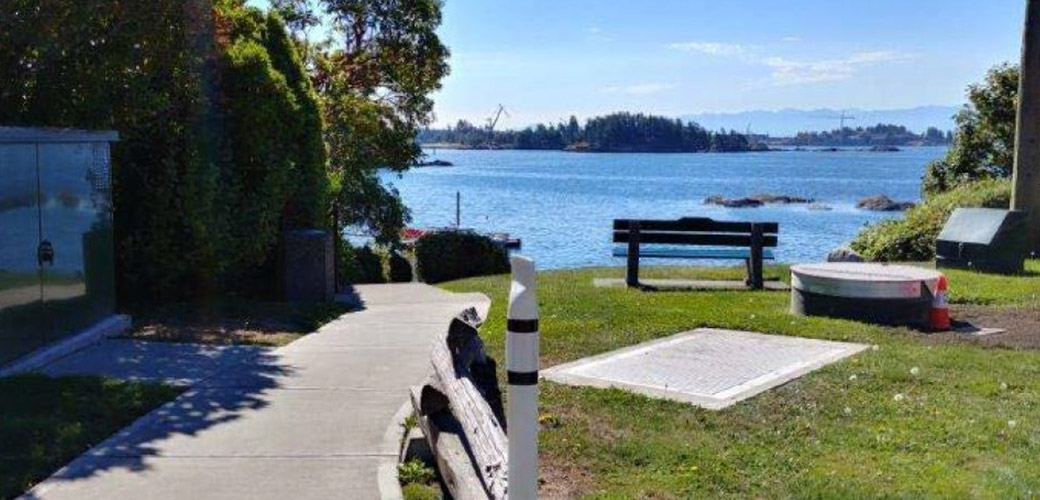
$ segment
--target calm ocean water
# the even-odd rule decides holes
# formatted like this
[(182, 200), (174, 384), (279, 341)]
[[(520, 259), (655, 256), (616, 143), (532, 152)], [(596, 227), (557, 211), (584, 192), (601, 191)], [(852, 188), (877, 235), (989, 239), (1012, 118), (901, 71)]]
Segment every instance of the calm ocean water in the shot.
[[(863, 197), (884, 194), (896, 200), (919, 201), (919, 183), (926, 163), (943, 155), (945, 148), (904, 148), (901, 152), (879, 153), (864, 151), (826, 152), (800, 151), (736, 154), (601, 154), (540, 151), (470, 151), (440, 150), (430, 157), (451, 161), (456, 167), (414, 169), (401, 176), (384, 172), (384, 180), (397, 188), (412, 211), (414, 227), (439, 227), (455, 224), (455, 191), (461, 192), (461, 225), (483, 231), (504, 231), (523, 239), (523, 254), (532, 256), (542, 269), (624, 264), (621, 259), (611, 258), (611, 221), (615, 218), (674, 218), (684, 216), (703, 216), (723, 220), (773, 221), (781, 223), (777, 260), (792, 263), (822, 260), (830, 250), (846, 244), (865, 224), (900, 214), (882, 214), (855, 209), (855, 203)], [(732, 209), (702, 204), (705, 197), (716, 194), (739, 198), (763, 192), (812, 198), (834, 209), (830, 211), (809, 210), (805, 205), (768, 205), (760, 208)]]

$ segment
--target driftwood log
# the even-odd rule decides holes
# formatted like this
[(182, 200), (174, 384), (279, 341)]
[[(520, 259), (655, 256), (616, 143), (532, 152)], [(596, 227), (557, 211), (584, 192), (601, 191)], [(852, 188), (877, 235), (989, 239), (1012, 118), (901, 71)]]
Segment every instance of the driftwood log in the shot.
[[(502, 499), (507, 498), (507, 442), (501, 392), (498, 386), (494, 360), (487, 356), (478, 329), (482, 322), (474, 308), (463, 311), (451, 321), (446, 335), (435, 342), (431, 351), (432, 377), (423, 387), (413, 389), (412, 400), (424, 432), (451, 493), (459, 499), (472, 497), (472, 482), (464, 476), (471, 471), (479, 481), (485, 498)], [(469, 467), (469, 472), (460, 462), (462, 458), (451, 434), (444, 428), (457, 426), (459, 443), (464, 449)]]

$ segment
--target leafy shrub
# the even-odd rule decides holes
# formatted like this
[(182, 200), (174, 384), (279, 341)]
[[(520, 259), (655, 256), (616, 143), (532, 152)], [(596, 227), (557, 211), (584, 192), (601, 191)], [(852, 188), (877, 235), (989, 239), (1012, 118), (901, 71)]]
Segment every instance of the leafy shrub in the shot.
[(384, 283), (387, 281), (384, 274), (382, 258), (376, 252), (366, 245), (356, 249), (354, 252), (355, 258), (360, 272), (356, 283)]
[(247, 286), (242, 277), (273, 281), (278, 239), (282, 229), (325, 226), (329, 186), (320, 107), (297, 51), (281, 19), (233, 1), (212, 2), (212, 16), (186, 8), (183, 0), (132, 2), (104, 0), (55, 0), (42, 9), (38, 0), (0, 1), (0, 123), (11, 125), (115, 129), (121, 138), (113, 145), (112, 176), (118, 291), (126, 305), (212, 295), (228, 295), (237, 290), (270, 290), (275, 286)]
[(404, 500), (439, 500), (443, 498), (440, 488), (435, 485), (431, 485), (415, 483), (412, 483), (402, 486), (402, 496)]
[(510, 268), (505, 250), (486, 236), (473, 233), (457, 231), (443, 231), (426, 234), (416, 242), (416, 252), (418, 273), (422, 280), (428, 283), (436, 283), (474, 276), (498, 274), (508, 272)]
[(414, 459), (398, 464), (398, 474), (399, 482), (403, 484), (419, 483), (422, 484), (428, 483), (434, 480), (436, 476), (434, 471), (420, 460)]
[(337, 282), (341, 284), (348, 284), (360, 282), (361, 276), (361, 270), (356, 257), (356, 250), (350, 242), (345, 238), (341, 238), (337, 256)]
[(406, 282), (411, 282), (413, 279), (413, 273), (411, 263), (403, 256), (397, 252), (390, 252), (388, 260), (389, 274), (390, 281), (395, 283)]
[(950, 191), (927, 198), (923, 203), (907, 211), (903, 219), (887, 220), (865, 227), (851, 243), (851, 247), (870, 261), (926, 261), (934, 258), (937, 236), (955, 208), (966, 207), (1008, 208), (1010, 198), (1010, 181), (991, 179), (962, 185)]

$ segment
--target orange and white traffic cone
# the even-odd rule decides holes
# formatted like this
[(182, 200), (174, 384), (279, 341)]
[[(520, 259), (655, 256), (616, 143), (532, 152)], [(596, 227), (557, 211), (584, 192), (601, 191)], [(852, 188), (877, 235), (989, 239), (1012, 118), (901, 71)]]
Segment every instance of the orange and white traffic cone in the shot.
[(947, 280), (944, 275), (940, 275), (936, 288), (930, 313), (930, 326), (933, 331), (946, 331), (950, 330), (951, 326), (947, 296)]

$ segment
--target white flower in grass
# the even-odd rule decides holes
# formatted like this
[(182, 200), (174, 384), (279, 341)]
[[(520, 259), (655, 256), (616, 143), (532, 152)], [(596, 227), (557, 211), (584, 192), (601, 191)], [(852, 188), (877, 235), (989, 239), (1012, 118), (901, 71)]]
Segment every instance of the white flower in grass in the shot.
[(1017, 421), (1015, 420), (1009, 420), (1007, 423), (1010, 428), (1013, 428), (1017, 426)]
[(878, 345), (874, 345), (870, 348), (874, 351), (876, 351), (880, 350), (880, 346)]
[(851, 415), (852, 411), (853, 410), (849, 407), (845, 407), (843, 411), (846, 416)]
[(919, 375), (920, 371), (919, 367), (915, 367), (917, 366), (910, 368), (910, 373), (912, 376), (916, 376)]
[(1006, 382), (1002, 382), (1000, 385), (1000, 389), (1002, 390), (1006, 390), (1008, 389), (1008, 385)]
[(853, 374), (849, 376), (848, 380), (850, 381), (854, 381), (858, 378), (857, 374)]
[(905, 399), (905, 395), (901, 393), (898, 393), (893, 396), (893, 401), (900, 402), (904, 400)]

